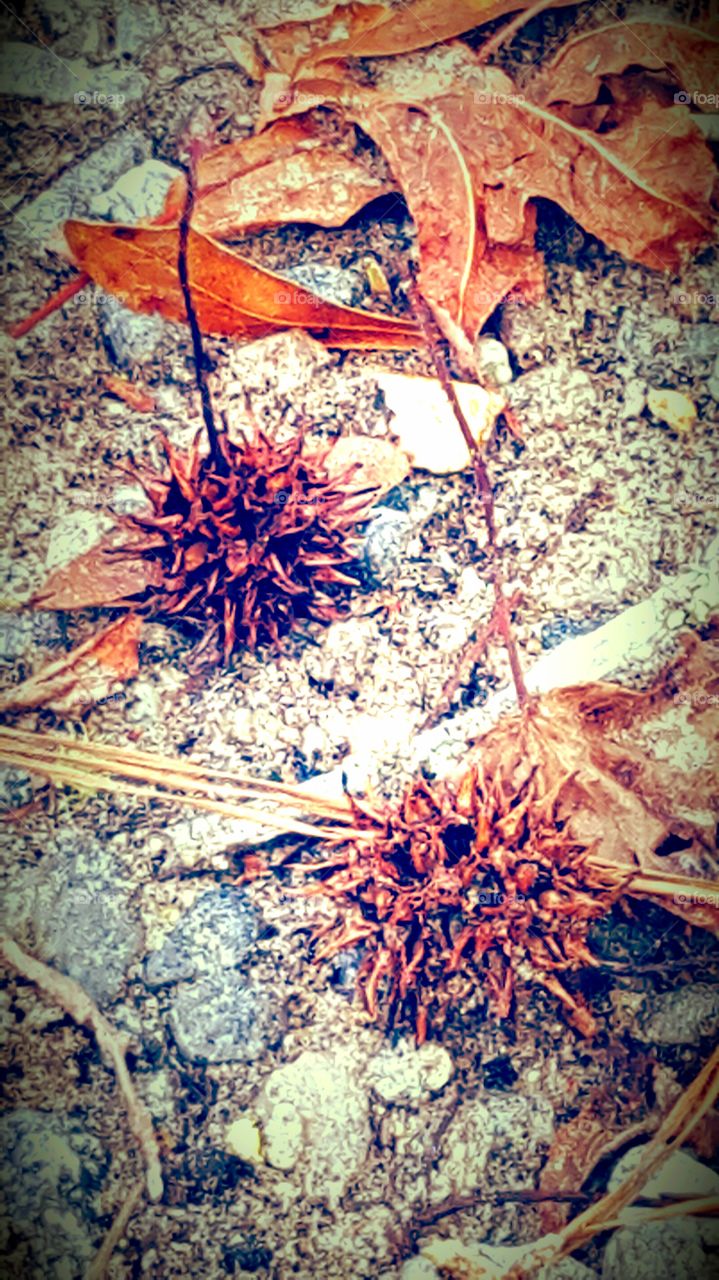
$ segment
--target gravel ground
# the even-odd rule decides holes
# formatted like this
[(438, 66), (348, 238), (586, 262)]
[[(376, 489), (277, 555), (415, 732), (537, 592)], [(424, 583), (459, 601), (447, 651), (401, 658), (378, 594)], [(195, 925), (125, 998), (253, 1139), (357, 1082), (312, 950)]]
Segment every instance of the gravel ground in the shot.
[[(45, 791), (9, 770), (0, 777), (0, 808), (38, 801), (9, 826), (3, 856), (4, 920), (21, 943), (86, 985), (113, 1023), (132, 1036), (131, 1071), (158, 1127), (167, 1186), (161, 1205), (140, 1204), (110, 1263), (109, 1277), (246, 1276), (413, 1280), (406, 1259), (433, 1233), (514, 1246), (543, 1234), (538, 1206), (496, 1202), (497, 1193), (532, 1189), (555, 1131), (595, 1091), (616, 1099), (623, 1126), (643, 1121), (654, 1105), (658, 1072), (668, 1089), (687, 1082), (705, 1059), (718, 1019), (715, 947), (655, 907), (616, 912), (596, 932), (595, 949), (622, 971), (599, 968), (583, 986), (604, 1029), (594, 1045), (580, 1044), (542, 992), (520, 992), (515, 1018), (497, 1025), (470, 1003), (452, 1017), (426, 1059), (380, 1034), (352, 999), (353, 956), (320, 969), (309, 962), (308, 930), (320, 909), (288, 894), (291, 874), (234, 889), (232, 849), (213, 860), (203, 854), (206, 826), (137, 800)], [(487, 329), (507, 347), (513, 380), (506, 389), (523, 441), (502, 427), (489, 450), (505, 578), (518, 594), (515, 624), (524, 662), (636, 604), (703, 556), (718, 526), (719, 278), (717, 250), (709, 248), (672, 282), (617, 258), (548, 204), (540, 208), (540, 239), (547, 261), (548, 295), (536, 306), (504, 305)], [(364, 570), (349, 619), (292, 636), (281, 655), (240, 654), (231, 670), (195, 673), (189, 636), (155, 623), (145, 627), (139, 676), (76, 723), (40, 711), (21, 721), (290, 781), (303, 781), (383, 743), (379, 786), (396, 795), (408, 779), (407, 754), (392, 746), (398, 721), (408, 742), (437, 708), (460, 651), (492, 611), (486, 540), (469, 475), (414, 474), (382, 503), (386, 512), (365, 533)], [(3, 39), (27, 44), (26, 89), (5, 99), (3, 278), (6, 316), (14, 322), (40, 303), (70, 272), (42, 243), (54, 209), (100, 210), (104, 191), (136, 162), (172, 165), (211, 123), (224, 141), (249, 134), (257, 113), (257, 86), (229, 67), (220, 34), (270, 6), (163, 3), (104, 6), (43, 0), (23, 8), (23, 22), (0, 12)], [(108, 509), (130, 508), (137, 495), (115, 466), (129, 456), (157, 458), (157, 429), (183, 445), (200, 425), (188, 334), (177, 326), (136, 321), (89, 288), (21, 341), (0, 346), (8, 409), (3, 430), (2, 683), (8, 687), (97, 628), (102, 614), (25, 616), (10, 610), (51, 568), (92, 543), (108, 524)], [(91, 1036), (8, 972), (0, 992), (8, 1064), (3, 1081), (6, 1206), (0, 1225), (7, 1275), (81, 1276), (139, 1168), (112, 1080)], [(379, 366), (430, 373), (425, 355), (342, 355), (284, 333), (247, 348), (208, 340), (215, 395), (231, 412), (248, 394), (260, 423), (309, 426), (319, 441), (357, 432), (390, 436), (393, 422), (371, 371)], [(369, 254), (382, 264), (399, 309), (413, 230), (397, 205), (361, 214), (340, 232), (291, 227), (244, 242), (243, 249), (344, 301), (374, 306), (360, 261)], [(576, 22), (608, 20), (591, 6), (543, 15), (506, 54), (511, 65), (535, 61)], [(472, 669), (444, 717), (483, 702), (509, 676), (504, 652), (493, 646)], [(647, 407), (651, 388), (679, 390), (697, 405), (697, 424), (680, 434)], [(156, 396), (158, 413), (144, 416), (107, 396), (102, 379), (127, 370)], [(689, 601), (630, 681), (646, 684), (693, 615)], [(126, 93), (123, 107), (76, 102), (66, 63), (89, 67), (89, 93)], [(593, 1245), (574, 1277), (625, 1275)], [(633, 1276), (663, 1245), (613, 1247)], [(44, 53), (31, 35), (50, 45), (63, 62), (43, 90)], [(151, 171), (145, 198), (162, 193), (162, 168)], [(710, 1244), (691, 1239), (700, 1267)]]

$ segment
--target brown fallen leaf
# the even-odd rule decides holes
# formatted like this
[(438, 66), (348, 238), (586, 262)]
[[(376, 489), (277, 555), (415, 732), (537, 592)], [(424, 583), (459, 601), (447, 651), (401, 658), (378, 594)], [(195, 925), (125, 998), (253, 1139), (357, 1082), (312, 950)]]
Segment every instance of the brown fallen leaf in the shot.
[[(540, 197), (556, 202), (581, 225), (625, 256), (660, 270), (676, 270), (683, 255), (708, 239), (713, 223), (712, 196), (716, 173), (710, 152), (692, 117), (680, 106), (665, 107), (649, 96), (621, 110), (610, 133), (581, 127), (516, 92), (512, 81), (496, 67), (484, 67), (465, 46), (447, 45), (429, 63), (426, 57), (390, 63), (372, 89), (360, 84), (347, 72), (329, 79), (298, 79), (295, 91), (314, 93), (361, 125), (382, 149), (417, 225), (421, 266), (420, 287), (449, 338), (455, 325), (471, 341), (498, 303), (511, 292), (532, 300), (542, 293), (542, 262), (534, 247), (534, 200)], [(286, 110), (296, 109), (290, 94)]]
[[(340, 227), (362, 207), (391, 189), (388, 183), (372, 175), (368, 168), (335, 140), (331, 145), (309, 120), (278, 121), (262, 133), (216, 149), (201, 157), (197, 163), (192, 223), (196, 231), (225, 240), (258, 228), (293, 222), (306, 222), (328, 227)], [(180, 177), (171, 187), (158, 225), (178, 222), (185, 205), (186, 180)]]
[(578, 105), (592, 103), (597, 99), (604, 77), (619, 75), (632, 66), (641, 67), (660, 74), (660, 78), (678, 83), (702, 110), (716, 110), (719, 88), (719, 35), (658, 17), (646, 16), (640, 21), (615, 22), (582, 34), (567, 43), (532, 84), (532, 95), (535, 100), (547, 103), (569, 102)]
[(67, 564), (53, 571), (29, 600), (30, 607), (52, 610), (72, 610), (96, 607), (113, 607), (120, 604), (129, 596), (140, 595), (150, 587), (157, 587), (161, 579), (158, 567), (150, 561), (135, 558), (129, 559), (117, 553), (128, 545), (128, 535), (114, 529), (97, 544)]
[[(412, 322), (324, 301), (292, 280), (265, 269), (212, 238), (189, 229), (187, 260), (194, 307), (201, 330), (206, 333), (235, 337), (260, 338), (280, 328), (302, 327), (332, 346), (356, 348), (406, 348), (416, 345), (416, 325)], [(65, 226), (65, 235), (75, 263), (95, 281), (137, 312), (156, 312), (173, 321), (186, 321), (186, 312), (178, 274), (179, 226), (156, 227), (147, 223), (136, 227), (70, 220)]]
[(656, 1125), (649, 1121), (642, 1121), (629, 1126), (624, 1125), (617, 1109), (608, 1093), (603, 1097), (597, 1094), (588, 1100), (575, 1117), (558, 1127), (539, 1178), (539, 1189), (549, 1198), (539, 1206), (542, 1229), (545, 1233), (558, 1231), (567, 1223), (568, 1205), (552, 1200), (551, 1196), (567, 1190), (580, 1191), (584, 1183), (599, 1161), (633, 1139), (644, 1135)]
[(465, 154), (441, 113), (425, 112), (414, 105), (376, 101), (369, 93), (357, 98), (357, 119), (384, 153), (396, 180), (402, 190), (417, 229), (421, 269), (418, 284), (448, 336), (445, 314), (472, 340), (505, 296), (516, 292), (528, 301), (536, 300), (544, 292), (544, 263), (534, 247), (535, 211), (528, 207), (525, 222), (514, 244), (491, 245)]
[(663, 271), (677, 268), (682, 254), (709, 238), (713, 220), (711, 200), (716, 174), (711, 154), (701, 134), (683, 107), (664, 107), (649, 98), (606, 135), (574, 126), (558, 115), (515, 94), (510, 80), (494, 68), (480, 69), (470, 78), (476, 89), (460, 86), (434, 103), (435, 111), (451, 132), (466, 161), (477, 199), (484, 212), (488, 240), (503, 245), (520, 245), (526, 236), (526, 210), (528, 201), (541, 197), (556, 202), (589, 232), (626, 257)]
[(135, 676), (138, 670), (138, 641), (142, 625), (141, 619), (132, 613), (112, 623), (62, 657), (48, 664), (29, 678), (0, 695), (0, 712), (17, 712), (36, 708), (49, 709), (61, 713), (73, 714), (110, 697), (117, 691), (117, 685)]
[[(539, 788), (547, 798), (547, 813), (566, 839), (574, 839), (588, 849), (592, 865), (626, 884), (626, 891), (636, 897), (649, 898), (690, 923), (716, 932), (719, 927), (719, 893), (715, 881), (717, 863), (716, 780), (719, 770), (719, 680), (715, 672), (719, 650), (719, 623), (714, 623), (707, 639), (687, 638), (682, 655), (669, 665), (650, 688), (642, 693), (606, 683), (553, 691), (538, 699), (527, 722), (527, 733), (520, 737), (514, 719), (499, 723), (481, 742), (483, 768), (507, 768), (513, 750), (518, 774), (536, 769)], [(706, 894), (696, 893), (697, 880), (708, 885)]]
[[(503, 16), (531, 7), (532, 0), (415, 0), (396, 9), (383, 5), (348, 4), (338, 5), (327, 14), (307, 22), (288, 22), (276, 26), (255, 28), (255, 35), (261, 50), (272, 66), (292, 76), (301, 68), (308, 72), (328, 60), (385, 56), (409, 52), (439, 43)], [(241, 46), (233, 48), (233, 37), (225, 37), (225, 43), (234, 56), (247, 58)], [(557, 0), (556, 8), (568, 4), (572, 0)]]
[(106, 390), (126, 403), (132, 408), (139, 412), (146, 413), (153, 412), (156, 407), (156, 402), (153, 396), (141, 386), (120, 375), (106, 374), (103, 378), (103, 383)]

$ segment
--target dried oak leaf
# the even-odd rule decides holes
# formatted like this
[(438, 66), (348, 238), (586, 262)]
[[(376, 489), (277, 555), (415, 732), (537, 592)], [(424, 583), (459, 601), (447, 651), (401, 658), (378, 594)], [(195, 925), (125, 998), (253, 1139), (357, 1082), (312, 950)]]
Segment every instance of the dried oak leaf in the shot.
[[(713, 221), (712, 196), (716, 173), (710, 151), (692, 118), (681, 105), (666, 107), (649, 97), (620, 112), (612, 130), (604, 134), (578, 125), (515, 92), (513, 82), (498, 68), (481, 66), (470, 49), (448, 44), (431, 60), (417, 58), (391, 63), (371, 89), (344, 73), (332, 79), (298, 79), (295, 89), (302, 94), (312, 92), (337, 107), (369, 133), (385, 155), (416, 223), (420, 254), (420, 287), (450, 338), (456, 325), (470, 342), (499, 302), (511, 292), (533, 300), (543, 291), (542, 261), (534, 247), (534, 199), (551, 199), (610, 248), (656, 269), (676, 270), (683, 255), (710, 237)], [(291, 94), (282, 110), (293, 110)]]
[(29, 678), (0, 695), (0, 712), (16, 712), (37, 708), (50, 709), (60, 713), (72, 714), (112, 696), (119, 685), (138, 673), (138, 642), (142, 624), (141, 619), (130, 613), (90, 638), (59, 659), (46, 665)]
[[(520, 768), (535, 768), (544, 794), (551, 796), (554, 816), (561, 829), (591, 851), (592, 864), (626, 878), (633, 896), (652, 898), (666, 909), (695, 925), (715, 930), (719, 927), (719, 905), (712, 906), (693, 890), (682, 893), (681, 879), (686, 876), (707, 883), (707, 898), (711, 898), (716, 867), (719, 758), (719, 680), (716, 673), (719, 654), (719, 626), (714, 625), (707, 639), (687, 638), (682, 653), (645, 692), (632, 691), (613, 684), (595, 684), (554, 691), (537, 699), (525, 736)], [(511, 721), (501, 723), (480, 741), (485, 768), (504, 766), (516, 727)], [(676, 892), (662, 893), (662, 879), (677, 877)]]
[(97, 544), (67, 564), (53, 571), (29, 601), (29, 607), (52, 610), (77, 610), (95, 607), (112, 607), (122, 604), (129, 595), (140, 595), (149, 588), (160, 584), (160, 571), (156, 564), (136, 558), (118, 557), (118, 550), (126, 550), (130, 537), (125, 531), (114, 530)]
[(535, 211), (527, 207), (523, 225), (512, 244), (491, 243), (467, 158), (442, 113), (400, 103), (387, 103), (367, 92), (356, 96), (350, 110), (383, 152), (405, 198), (417, 230), (420, 265), (419, 286), (444, 328), (445, 313), (472, 341), (492, 313), (508, 294), (516, 292), (527, 301), (537, 300), (545, 289), (543, 260), (534, 247)]
[[(390, 190), (390, 184), (372, 175), (367, 167), (335, 141), (329, 143), (310, 120), (278, 121), (260, 134), (217, 148), (200, 158), (196, 167), (192, 224), (195, 230), (221, 240), (239, 236), (255, 229), (292, 222), (306, 222), (328, 227), (340, 227), (365, 205)], [(182, 176), (171, 186), (159, 224), (179, 221), (185, 206), (186, 181)]]
[(716, 103), (708, 103), (707, 86), (712, 86), (716, 95), (719, 84), (719, 35), (658, 17), (646, 16), (640, 20), (609, 24), (582, 34), (565, 44), (557, 56), (532, 83), (532, 97), (547, 104), (565, 102), (579, 105), (595, 102), (605, 77), (620, 75), (631, 67), (641, 67), (659, 74), (660, 78), (678, 83), (702, 110), (710, 110)]
[(694, 248), (710, 235), (713, 217), (711, 199), (716, 173), (710, 151), (690, 115), (680, 106), (666, 108), (648, 99), (606, 135), (578, 128), (556, 114), (515, 94), (511, 80), (495, 68), (477, 68), (470, 75), (466, 70), (459, 83), (417, 109), (432, 110), (436, 119), (449, 131), (466, 164), (490, 243), (515, 246), (527, 241), (527, 203), (538, 197), (552, 200), (610, 248), (657, 269), (674, 269), (682, 252)]
[[(417, 344), (415, 323), (328, 302), (297, 286), (296, 282), (265, 269), (211, 237), (189, 229), (187, 262), (194, 307), (201, 330), (208, 334), (258, 339), (281, 328), (303, 327), (332, 346), (355, 348), (408, 348)], [(71, 220), (65, 224), (65, 236), (75, 264), (93, 280), (137, 312), (158, 313), (172, 321), (186, 321), (186, 311), (178, 273), (179, 226), (123, 225)]]
[[(510, 13), (515, 13), (531, 7), (532, 0), (414, 0), (399, 7), (355, 3), (341, 4), (309, 21), (291, 21), (271, 26), (260, 25), (253, 31), (259, 47), (271, 66), (293, 77), (300, 68), (307, 73), (329, 60), (386, 56), (409, 52), (442, 42)], [(224, 37), (227, 48), (247, 67), (247, 53), (242, 40), (236, 46), (234, 37)], [(555, 8), (568, 4), (572, 0), (557, 0)]]

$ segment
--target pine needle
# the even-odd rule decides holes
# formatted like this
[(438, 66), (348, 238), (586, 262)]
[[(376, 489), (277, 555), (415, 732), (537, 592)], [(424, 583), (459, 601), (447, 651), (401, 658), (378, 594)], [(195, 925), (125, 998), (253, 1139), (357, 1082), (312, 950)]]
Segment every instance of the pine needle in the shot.
[[(239, 782), (229, 773), (150, 753), (77, 741), (62, 735), (45, 734), (2, 727), (0, 731), (0, 761), (40, 774), (55, 784), (88, 791), (103, 791), (169, 801), (281, 831), (331, 841), (360, 837), (363, 833), (354, 826), (357, 814), (350, 801), (333, 801), (286, 785), (244, 777)], [(247, 806), (247, 800), (273, 802), (279, 813)], [(305, 822), (292, 815), (298, 812), (320, 819), (318, 823)]]

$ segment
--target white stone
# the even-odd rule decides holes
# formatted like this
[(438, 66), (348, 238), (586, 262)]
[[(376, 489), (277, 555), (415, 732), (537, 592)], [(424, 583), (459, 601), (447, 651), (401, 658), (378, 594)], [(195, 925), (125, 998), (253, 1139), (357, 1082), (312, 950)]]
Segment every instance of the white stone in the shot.
[(400, 1274), (400, 1280), (439, 1280), (439, 1273), (431, 1261), (427, 1258), (421, 1256), (417, 1256), (409, 1259), (403, 1264)]
[(109, 218), (115, 221), (133, 223), (138, 220), (156, 217), (162, 210), (168, 190), (173, 181), (180, 175), (180, 171), (163, 162), (151, 159), (131, 167), (122, 173), (109, 189), (93, 197), (90, 202), (90, 212), (93, 217)]
[(90, 203), (97, 193), (106, 190), (119, 175), (149, 155), (150, 143), (145, 136), (134, 130), (127, 130), (115, 135), (89, 157), (62, 175), (25, 208), (14, 216), (11, 226), (11, 236), (25, 243), (30, 241), (37, 250), (50, 246), (58, 252), (67, 255), (67, 249), (59, 228), (67, 219), (89, 217)]
[(394, 1048), (385, 1045), (370, 1064), (367, 1077), (368, 1082), (385, 1102), (398, 1101), (418, 1102), (445, 1087), (452, 1075), (453, 1063), (448, 1051), (441, 1046), (432, 1042), (416, 1047), (411, 1041), (404, 1039)]
[(51, 47), (21, 42), (7, 42), (0, 49), (0, 79), (4, 92), (20, 98), (35, 98), (47, 104), (74, 104), (78, 112), (85, 110), (108, 110), (116, 114), (122, 111), (127, 101), (139, 98), (148, 86), (147, 77), (130, 67), (115, 68), (91, 66), (83, 59), (67, 59), (57, 56)]
[(490, 336), (481, 336), (475, 344), (475, 356), (478, 372), (481, 380), (494, 387), (499, 388), (512, 382), (513, 378), (509, 354), (504, 344), (497, 339)]
[[(464, 470), (470, 463), (469, 451), (448, 400), (438, 380), (379, 369), (369, 369), (366, 375), (377, 383), (393, 416), (391, 426), (402, 447), (412, 460), (415, 467), (436, 474), (448, 474)], [(475, 440), (481, 446), (488, 440), (497, 417), (506, 405), (504, 397), (494, 392), (489, 392), (474, 384), (456, 381), (454, 388)]]
[[(699, 1198), (719, 1195), (719, 1174), (683, 1151), (678, 1151), (669, 1156), (654, 1176), (644, 1184), (641, 1194), (644, 1198), (655, 1199), (665, 1196), (676, 1197)], [(644, 1150), (644, 1143), (629, 1149), (615, 1164), (608, 1183), (608, 1191), (615, 1191), (637, 1166)]]
[(225, 1148), (232, 1154), (250, 1163), (255, 1163), (261, 1160), (261, 1145), (260, 1132), (254, 1120), (248, 1115), (243, 1115), (230, 1124), (226, 1130), (224, 1140)]
[(358, 1085), (355, 1066), (346, 1051), (329, 1052), (306, 1050), (294, 1061), (276, 1069), (266, 1081), (255, 1108), (262, 1130), (267, 1161), (274, 1167), (288, 1171), (299, 1165), (297, 1172), (305, 1198), (324, 1198), (332, 1210), (336, 1208), (348, 1184), (359, 1171), (366, 1157), (371, 1135), (367, 1096)]

